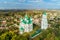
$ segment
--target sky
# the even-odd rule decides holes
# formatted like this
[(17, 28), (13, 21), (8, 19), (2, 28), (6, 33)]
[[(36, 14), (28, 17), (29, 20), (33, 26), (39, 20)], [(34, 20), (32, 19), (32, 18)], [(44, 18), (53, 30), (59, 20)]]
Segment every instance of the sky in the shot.
[(0, 9), (60, 9), (60, 0), (0, 0)]

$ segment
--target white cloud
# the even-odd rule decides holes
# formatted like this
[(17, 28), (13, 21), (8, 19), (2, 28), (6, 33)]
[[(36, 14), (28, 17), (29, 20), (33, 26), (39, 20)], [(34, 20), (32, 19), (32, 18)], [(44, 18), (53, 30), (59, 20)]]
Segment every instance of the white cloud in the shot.
[(9, 2), (5, 1), (4, 1), (5, 4)]
[(54, 6), (53, 5), (59, 6), (60, 4), (60, 0), (50, 0), (53, 2), (48, 2), (48, 3), (42, 0), (41, 3), (42, 4)]
[(51, 1), (56, 3), (60, 3), (60, 0), (51, 0)]
[(50, 0), (53, 1), (60, 1), (58, 0)]
[(28, 2), (39, 2), (43, 0), (41, 0), (28, 0)]
[(20, 2), (25, 2), (27, 0), (17, 0)]

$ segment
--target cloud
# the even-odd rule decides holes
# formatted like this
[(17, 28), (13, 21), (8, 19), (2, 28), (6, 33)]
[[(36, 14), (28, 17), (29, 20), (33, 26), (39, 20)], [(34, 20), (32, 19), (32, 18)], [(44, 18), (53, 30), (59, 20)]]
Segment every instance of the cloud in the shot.
[(28, 2), (40, 2), (42, 0), (28, 0)]
[(27, 0), (17, 0), (20, 2), (25, 2)]
[(58, 1), (56, 0), (50, 0), (53, 1)]
[[(47, 2), (43, 0), (42, 2), (41, 0), (41, 4), (52, 5), (59, 5), (60, 4), (60, 0), (51, 0), (48, 2)], [(50, 1), (51, 1), (51, 2), (50, 3)]]
[[(37, 9), (35, 8), (40, 9), (44, 8), (45, 10), (45, 8), (48, 9), (52, 8), (50, 9), (59, 8), (60, 6), (60, 0), (49, 0), (51, 1), (48, 0), (48, 2), (44, 0), (14, 0), (16, 1), (12, 0), (10, 2), (6, 0), (7, 1), (3, 1), (1, 2), (0, 0), (0, 6), (1, 6), (0, 8), (4, 7), (2, 8), (16, 8), (20, 9), (18, 8), (24, 9), (22, 8), (28, 9), (26, 8), (31, 9)], [(27, 2), (26, 3), (26, 1), (27, 1)], [(9, 6), (8, 7), (8, 5), (9, 5)]]
[(59, 1), (57, 0), (50, 0), (53, 1)]

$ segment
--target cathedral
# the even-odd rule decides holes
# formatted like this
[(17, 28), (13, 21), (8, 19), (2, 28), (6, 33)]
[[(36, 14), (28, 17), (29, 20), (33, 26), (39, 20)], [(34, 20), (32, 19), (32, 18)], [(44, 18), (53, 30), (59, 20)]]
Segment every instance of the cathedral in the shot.
[[(29, 32), (33, 31), (33, 22), (32, 17), (28, 17), (26, 14), (24, 18), (20, 18), (20, 24), (19, 31), (20, 29), (20, 34), (23, 34), (25, 32)], [(47, 29), (48, 27), (48, 23), (47, 16), (46, 12), (43, 12), (41, 23), (41, 29)]]
[(33, 24), (32, 17), (29, 18), (26, 14), (24, 18), (20, 18), (20, 26), (19, 31), (20, 29), (20, 34), (23, 34), (25, 32), (29, 32), (33, 30)]

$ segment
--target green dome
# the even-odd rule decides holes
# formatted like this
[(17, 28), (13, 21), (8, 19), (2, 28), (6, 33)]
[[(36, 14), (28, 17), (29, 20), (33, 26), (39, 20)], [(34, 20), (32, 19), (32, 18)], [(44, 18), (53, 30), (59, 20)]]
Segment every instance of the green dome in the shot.
[(26, 14), (24, 19), (20, 18), (21, 21), (25, 24), (31, 24), (32, 22), (32, 17), (29, 18)]
[(29, 16), (25, 15), (25, 18), (28, 19), (28, 17)]
[(46, 11), (44, 11), (43, 14), (46, 15)]
[(20, 21), (23, 21), (22, 17), (21, 19), (20, 17)]
[(22, 27), (19, 29), (23, 31), (25, 29)]

